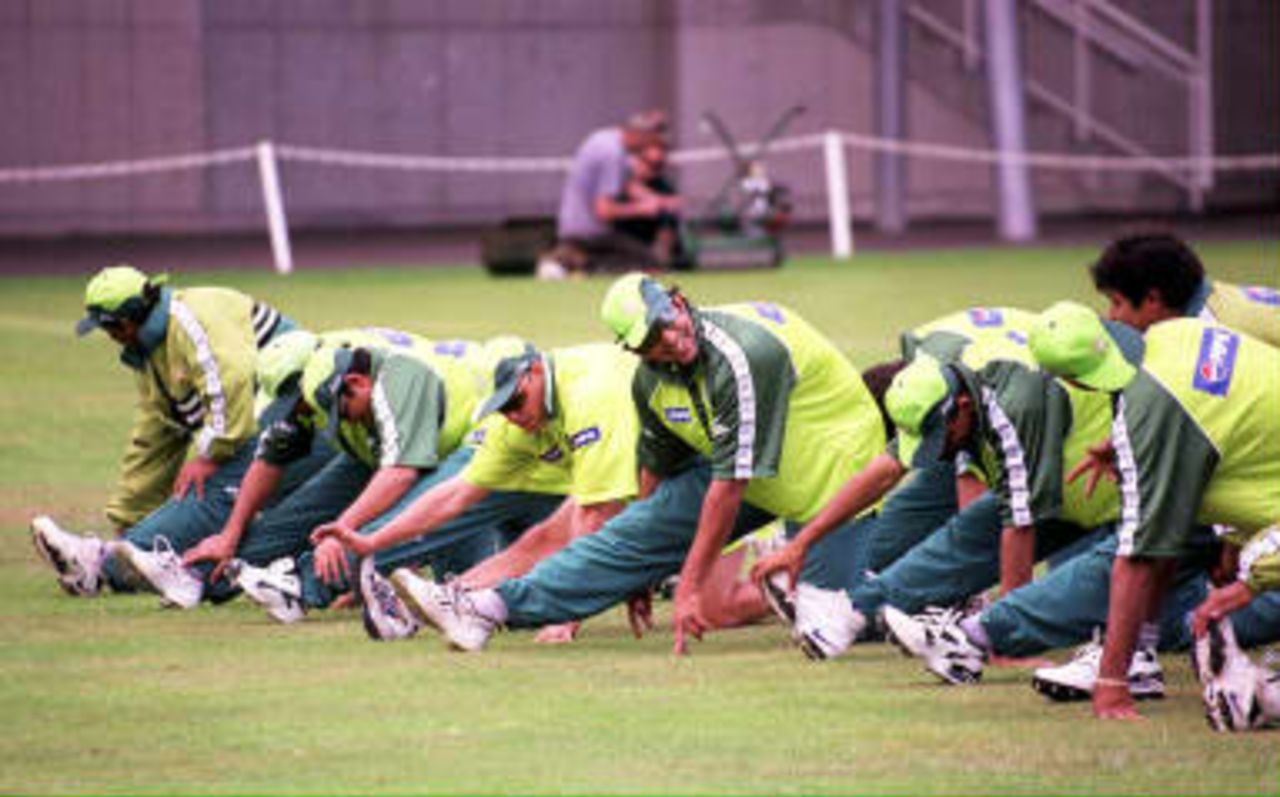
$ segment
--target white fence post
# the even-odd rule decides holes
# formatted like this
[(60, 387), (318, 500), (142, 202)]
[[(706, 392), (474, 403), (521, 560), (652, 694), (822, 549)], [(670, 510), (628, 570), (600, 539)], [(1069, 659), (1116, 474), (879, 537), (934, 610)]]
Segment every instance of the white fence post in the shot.
[(271, 244), (274, 258), (275, 270), (281, 274), (290, 274), (293, 269), (291, 249), (274, 148), (272, 142), (265, 140), (257, 144), (257, 157)]
[(849, 195), (845, 149), (840, 133), (836, 131), (828, 131), (824, 137), (824, 149), (829, 221), (833, 258), (840, 260), (848, 260), (852, 258), (853, 248), (852, 225), (849, 204)]

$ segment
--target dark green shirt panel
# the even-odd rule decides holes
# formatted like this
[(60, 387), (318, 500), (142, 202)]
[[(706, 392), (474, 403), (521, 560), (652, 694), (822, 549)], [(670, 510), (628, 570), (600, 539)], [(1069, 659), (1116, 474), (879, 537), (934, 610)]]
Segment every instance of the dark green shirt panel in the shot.
[(1142, 370), (1120, 396), (1117, 413), (1123, 421), (1113, 430), (1112, 438), (1121, 479), (1120, 554), (1134, 556), (1177, 556), (1183, 554), (1185, 541), (1196, 523), (1202, 498), (1219, 459), (1218, 453), (1206, 434), (1173, 396)]
[(375, 390), (373, 400), (374, 421), (379, 443), (379, 467), (409, 467), (424, 469), (436, 467), (439, 460), (438, 449), (441, 421), (444, 416), (444, 385), (436, 373), (426, 364), (406, 356), (390, 356), (383, 361), (375, 376)]
[(771, 478), (777, 475), (783, 447), (790, 398), (796, 379), (790, 353), (784, 344), (759, 324), (728, 314), (709, 312), (698, 317), (703, 338), (705, 377), (708, 388), (713, 479)]
[(1013, 362), (996, 361), (981, 369), (989, 444), (1000, 460), (996, 487), (1001, 498), (1001, 520), (1005, 526), (1028, 526), (1059, 518), (1062, 512), (1063, 442), (1070, 428), (1071, 406), (1065, 391), (1044, 374)]

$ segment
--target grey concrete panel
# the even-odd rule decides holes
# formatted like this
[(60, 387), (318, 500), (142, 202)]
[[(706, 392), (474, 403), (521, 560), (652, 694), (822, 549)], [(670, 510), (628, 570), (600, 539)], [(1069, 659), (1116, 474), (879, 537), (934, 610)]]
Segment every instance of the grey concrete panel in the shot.
[[(207, 112), (205, 116), (206, 141), (210, 148), (218, 149), (244, 145), (276, 136), (276, 119), (281, 110), (280, 92), (276, 75), (276, 36), (270, 29), (264, 30), (217, 27), (206, 32), (204, 40), (208, 53), (205, 77)], [(228, 166), (210, 173), (207, 177), (206, 201), (212, 214), (261, 209), (261, 198), (256, 169)], [(290, 173), (286, 167), (281, 174), (286, 194), (291, 194)]]
[[(168, 28), (140, 28), (133, 36), (134, 49), (131, 64), (130, 122), (133, 132), (133, 157), (140, 157), (205, 151), (211, 148), (205, 134), (204, 75), (204, 62), (198, 29), (181, 25)], [(200, 170), (145, 177), (135, 181), (134, 201), (139, 210), (195, 211), (204, 204), (203, 187), (210, 172)]]
[[(112, 26), (90, 26), (85, 29), (81, 42), (83, 105), (77, 110), (78, 122), (84, 132), (80, 158), (88, 162), (110, 161), (135, 156), (134, 119), (136, 101), (131, 64), (134, 53), (129, 29)], [(110, 213), (131, 209), (133, 188), (140, 181), (132, 178), (111, 178), (84, 182), (81, 208), (87, 214)]]

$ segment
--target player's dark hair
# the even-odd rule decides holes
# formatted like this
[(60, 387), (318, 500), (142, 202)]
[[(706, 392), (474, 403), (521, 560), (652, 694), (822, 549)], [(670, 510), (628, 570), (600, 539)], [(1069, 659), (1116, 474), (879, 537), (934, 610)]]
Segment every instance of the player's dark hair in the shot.
[(1136, 306), (1141, 303), (1151, 290), (1157, 290), (1164, 304), (1177, 311), (1183, 312), (1204, 280), (1204, 266), (1192, 249), (1173, 233), (1160, 230), (1144, 230), (1121, 235), (1110, 243), (1089, 270), (1098, 291), (1114, 291)]
[(351, 366), (348, 372), (367, 376), (371, 373), (372, 365), (372, 357), (369, 350), (361, 347), (353, 349)]
[(875, 400), (880, 411), (887, 441), (895, 436), (895, 427), (885, 407), (885, 396), (894, 377), (909, 364), (906, 360), (899, 359), (876, 364), (863, 371), (861, 375), (864, 383)]

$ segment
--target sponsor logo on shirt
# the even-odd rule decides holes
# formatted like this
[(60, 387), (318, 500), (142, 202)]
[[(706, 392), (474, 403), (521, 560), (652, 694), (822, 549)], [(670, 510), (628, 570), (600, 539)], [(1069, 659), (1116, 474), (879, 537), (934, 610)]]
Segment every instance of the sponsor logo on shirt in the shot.
[(395, 329), (382, 327), (365, 327), (366, 332), (380, 336), (390, 344), (399, 347), (412, 347), (412, 339), (410, 335), (401, 331)]
[(564, 455), (562, 449), (558, 446), (554, 446), (540, 455), (540, 459), (545, 462), (552, 463), (556, 462), (562, 459)]
[(1266, 286), (1243, 286), (1242, 290), (1246, 298), (1253, 302), (1267, 305), (1280, 307), (1280, 291)]
[(692, 418), (691, 411), (688, 407), (679, 406), (677, 407), (669, 407), (664, 409), (664, 416), (670, 423), (683, 424), (691, 422)]
[(484, 442), (487, 430), (487, 428), (481, 427), (473, 430), (468, 436), (468, 441), (473, 445), (479, 446)]
[(971, 322), (975, 327), (997, 327), (1003, 325), (1003, 316), (1001, 311), (997, 309), (979, 307), (971, 308), (967, 311)]
[(461, 340), (450, 340), (434, 343), (433, 350), (437, 355), (459, 358), (463, 357), (466, 352), (466, 342)]
[(755, 302), (751, 304), (761, 317), (779, 324), (785, 323), (785, 319), (779, 307), (773, 303), (759, 302)]
[(1238, 335), (1221, 328), (1209, 328), (1204, 330), (1193, 380), (1193, 388), (1212, 395), (1223, 397), (1227, 395), (1233, 372), (1240, 339)]
[(1010, 340), (1019, 345), (1024, 346), (1028, 345), (1028, 338), (1021, 333), (1013, 330), (1011, 330), (1006, 333), (1006, 337)]
[(600, 427), (592, 426), (577, 432), (570, 437), (570, 447), (574, 450), (580, 449), (586, 446), (599, 441), (601, 437)]

